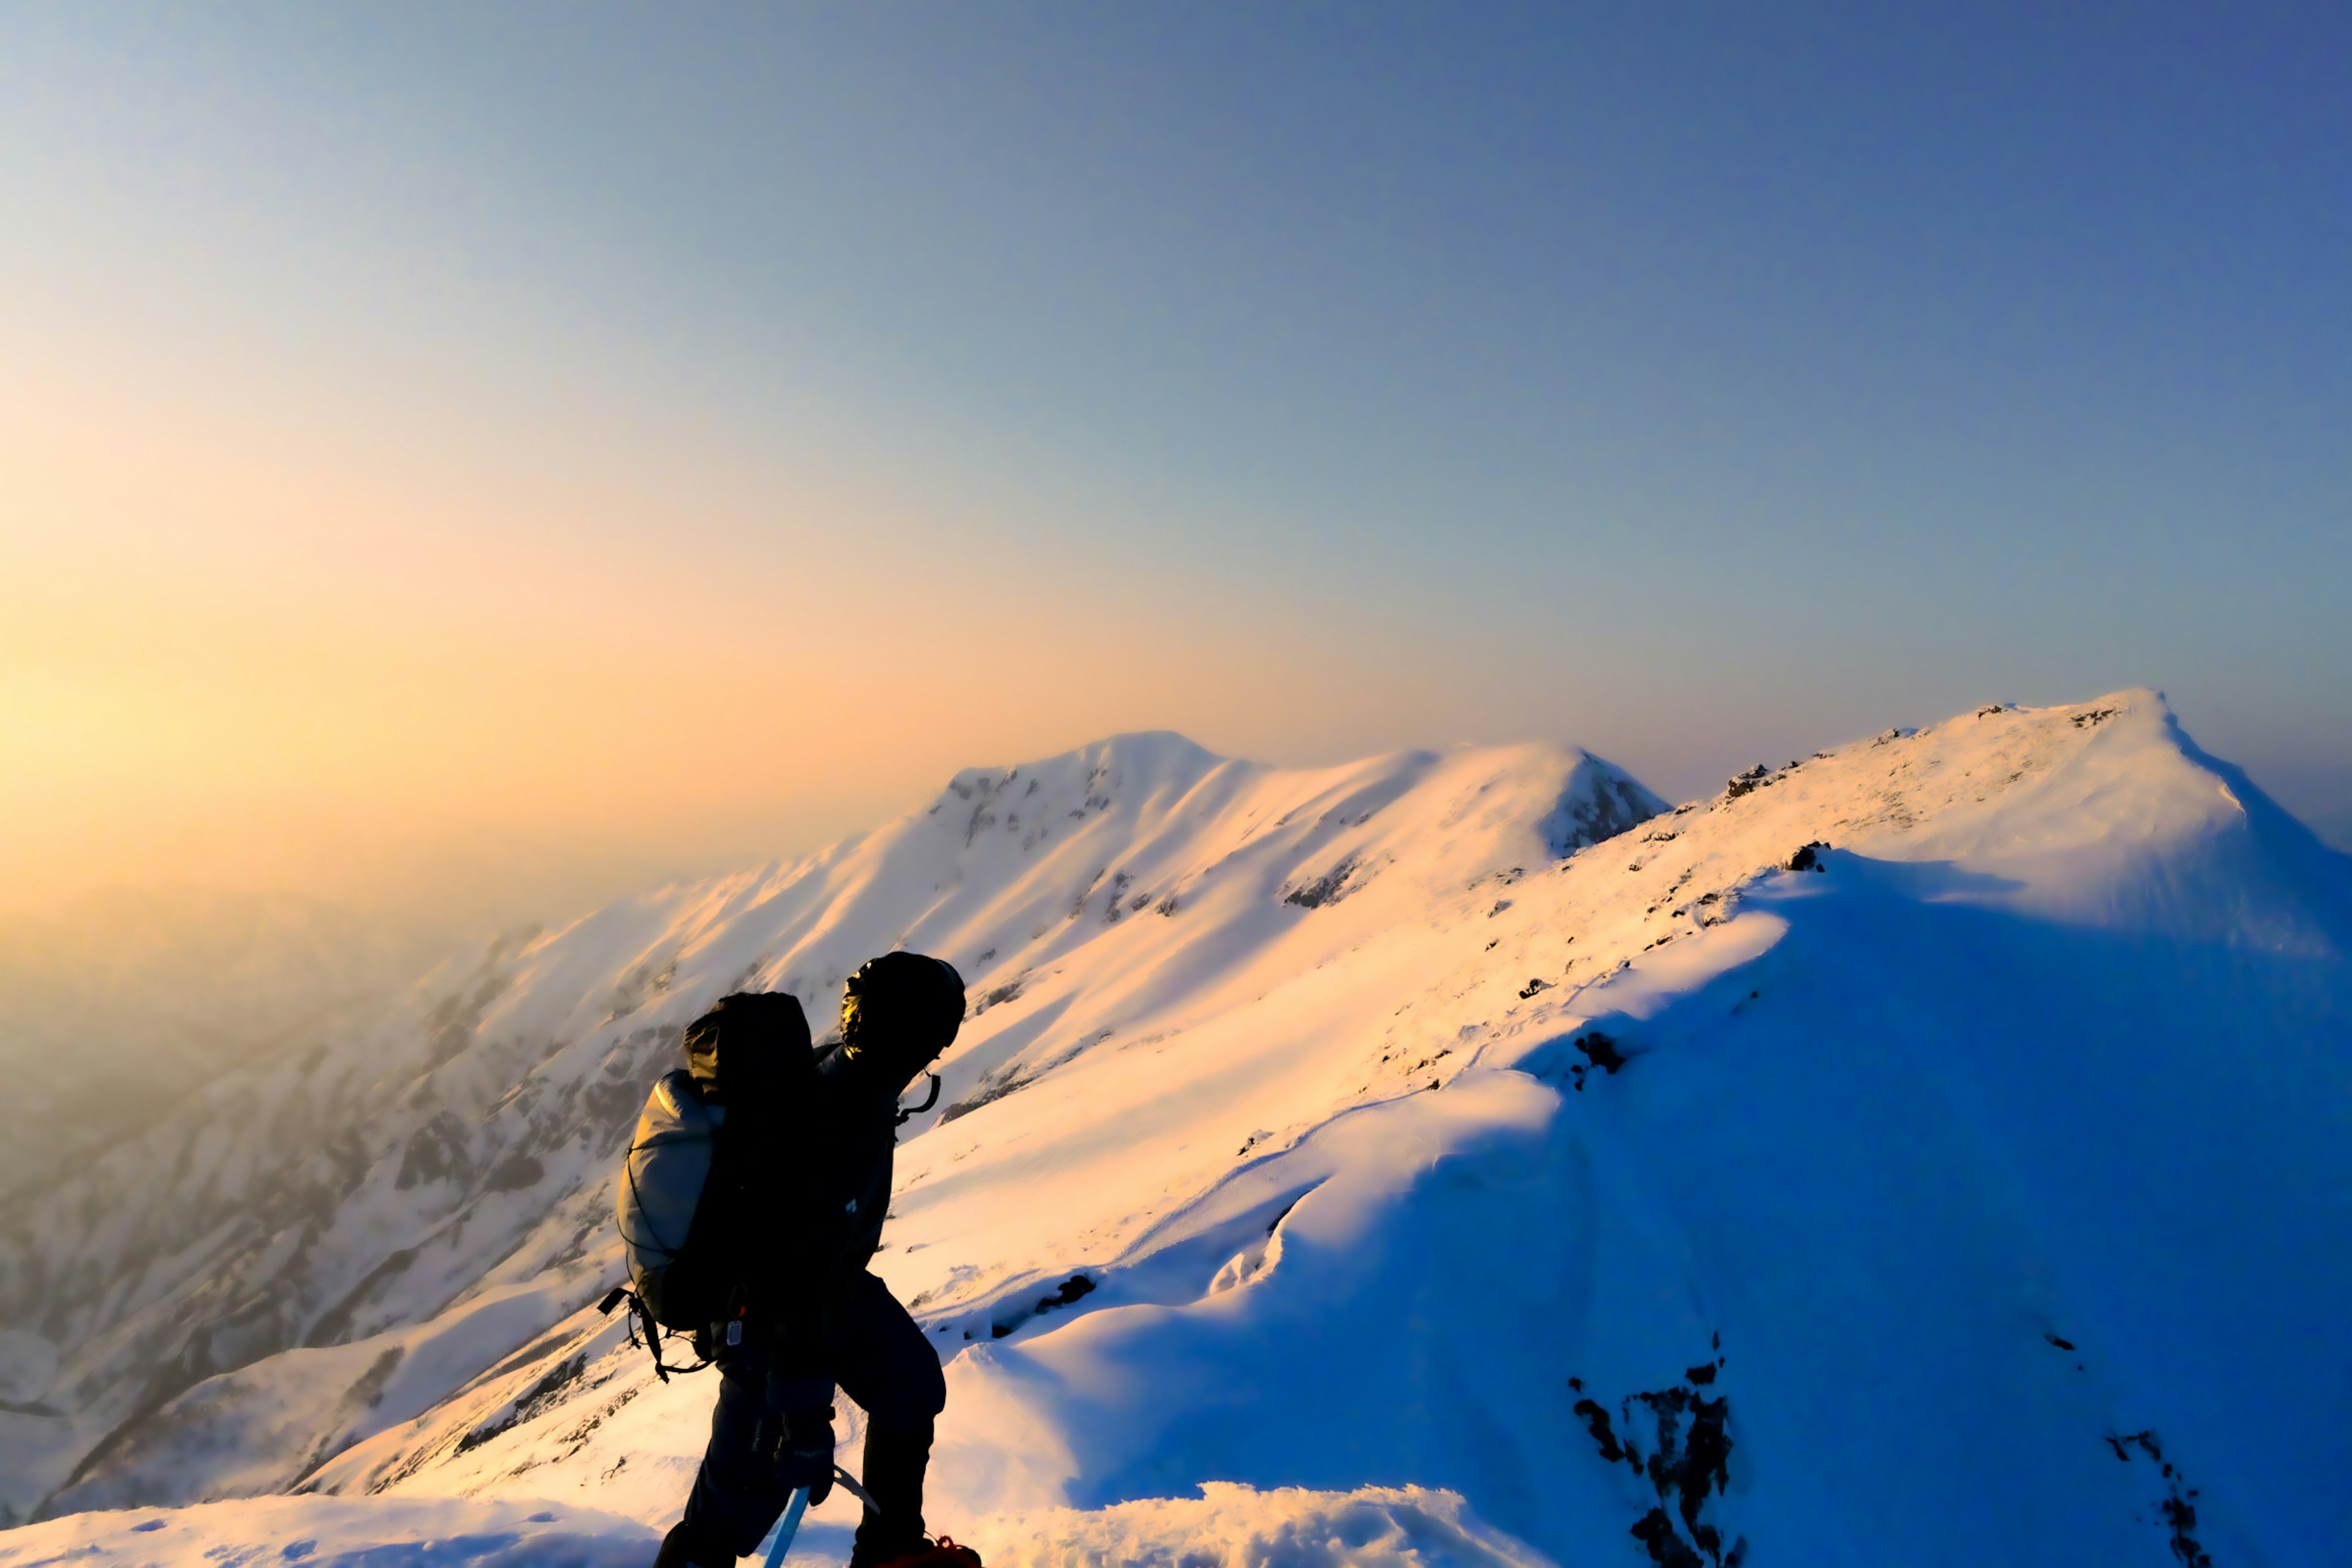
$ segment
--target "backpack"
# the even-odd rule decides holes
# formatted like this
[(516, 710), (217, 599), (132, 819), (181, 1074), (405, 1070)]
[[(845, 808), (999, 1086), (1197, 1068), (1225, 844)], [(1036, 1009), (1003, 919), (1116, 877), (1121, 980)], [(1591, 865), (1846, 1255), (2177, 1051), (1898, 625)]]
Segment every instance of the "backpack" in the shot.
[[(787, 994), (730, 995), (686, 1033), (685, 1047), (695, 1070), (673, 1069), (656, 1081), (641, 1113), (617, 1184), (616, 1214), (629, 1279), (599, 1303), (604, 1314), (627, 1300), (664, 1382), (671, 1371), (697, 1371), (709, 1363), (673, 1369), (661, 1360), (661, 1331), (700, 1331), (748, 1311), (751, 1283), (772, 1269), (773, 1253), (785, 1243), (774, 1222), (777, 1145), (801, 1142), (793, 1134), (810, 1106), (814, 1064), (798, 1003)], [(736, 1104), (733, 1139), (720, 1086)], [(771, 1223), (754, 1231), (753, 1220), (764, 1209)]]
[[(686, 1069), (673, 1069), (656, 1082), (637, 1121), (618, 1186), (617, 1216), (630, 1286), (660, 1325), (688, 1331), (727, 1316), (727, 1301), (713, 1299), (716, 1270), (700, 1265), (713, 1236), (696, 1237), (695, 1224), (717, 1152), (727, 1108), (706, 1102), (700, 1088)], [(688, 1254), (688, 1242), (698, 1239), (707, 1244)]]

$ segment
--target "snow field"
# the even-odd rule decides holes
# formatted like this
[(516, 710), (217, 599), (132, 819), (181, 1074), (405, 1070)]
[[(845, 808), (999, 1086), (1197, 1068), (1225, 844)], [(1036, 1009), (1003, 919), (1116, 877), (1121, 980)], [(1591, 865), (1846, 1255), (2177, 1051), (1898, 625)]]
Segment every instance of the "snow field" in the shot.
[[(655, 1533), (630, 1520), (531, 1500), (258, 1498), (166, 1510), (93, 1511), (0, 1534), (0, 1568), (34, 1568), (64, 1561), (98, 1568), (640, 1568), (655, 1549)], [(1459, 1496), (1416, 1488), (1364, 1489), (1349, 1494), (1276, 1491), (1210, 1482), (1198, 1498), (1153, 1500), (1090, 1512), (1059, 1509), (999, 1515), (982, 1521), (971, 1539), (995, 1568), (1545, 1568), (1546, 1559), (1469, 1517)], [(848, 1531), (812, 1526), (795, 1544), (791, 1562), (845, 1561)]]
[[(1222, 762), (1171, 736), (1128, 737), (1032, 768), (961, 774), (929, 810), (800, 865), (637, 900), (507, 954), (445, 1060), (370, 1098), (374, 1156), (313, 1239), (278, 1246), (322, 1280), (297, 1335), (342, 1313), (340, 1345), (275, 1352), (178, 1394), (65, 1496), (190, 1498), (298, 1484), (352, 1500), (552, 1497), (666, 1526), (703, 1440), (709, 1379), (662, 1385), (586, 1303), (612, 1276), (609, 1138), (583, 1118), (602, 1093), (629, 1119), (682, 1024), (725, 989), (770, 984), (802, 994), (821, 1031), (846, 968), (898, 941), (959, 963), (974, 1002), (937, 1111), (908, 1125), (882, 1271), (950, 1362), (932, 1520), (1010, 1561), (1943, 1562), (2352, 1561), (2352, 1508), (2340, 1494), (2352, 1190), (2352, 873), (2245, 782), (2185, 741), (2153, 692), (2052, 710), (1991, 709), (1743, 776), (1720, 796), (1670, 810), (1592, 758), (1541, 747), (1409, 755), (1301, 774)], [(812, 1515), (811, 1556), (845, 1555), (850, 1506)], [(255, 1279), (250, 1254), (176, 1266), (195, 1280)], [(69, 1343), (58, 1388), (109, 1386)]]
[(356, 1499), (268, 1497), (174, 1509), (89, 1511), (0, 1533), (0, 1568), (37, 1568), (65, 1562), (94, 1568), (643, 1568), (658, 1539), (643, 1526), (613, 1515), (527, 1500)]
[(971, 1541), (992, 1568), (1542, 1568), (1548, 1561), (1517, 1541), (1478, 1524), (1455, 1494), (1416, 1488), (1369, 1488), (1344, 1494), (1290, 1489), (1265, 1492), (1229, 1483), (1209, 1482), (1197, 1499), (1159, 1498), (1088, 1511), (1061, 1509), (991, 1517), (975, 1531)]

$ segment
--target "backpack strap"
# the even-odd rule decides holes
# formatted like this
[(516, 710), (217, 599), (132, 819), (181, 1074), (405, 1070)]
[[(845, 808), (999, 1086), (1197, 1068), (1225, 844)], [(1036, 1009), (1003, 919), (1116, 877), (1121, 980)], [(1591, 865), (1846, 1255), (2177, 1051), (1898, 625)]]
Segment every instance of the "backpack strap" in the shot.
[(895, 1121), (898, 1125), (903, 1125), (915, 1116), (929, 1111), (937, 1104), (941, 1091), (941, 1079), (935, 1071), (926, 1074), (931, 1081), (928, 1096), (922, 1104), (909, 1109), (902, 1109), (898, 1111)]
[[(600, 1314), (608, 1315), (625, 1300), (630, 1310), (630, 1343), (641, 1343), (650, 1352), (658, 1379), (667, 1384), (673, 1373), (686, 1374), (705, 1370), (714, 1364), (714, 1358), (704, 1357), (691, 1365), (670, 1365), (664, 1361), (660, 1347), (663, 1337), (691, 1337), (661, 1329), (646, 1300), (637, 1293), (625, 1285), (613, 1288), (597, 1306)], [(643, 1341), (638, 1337), (642, 1328)]]

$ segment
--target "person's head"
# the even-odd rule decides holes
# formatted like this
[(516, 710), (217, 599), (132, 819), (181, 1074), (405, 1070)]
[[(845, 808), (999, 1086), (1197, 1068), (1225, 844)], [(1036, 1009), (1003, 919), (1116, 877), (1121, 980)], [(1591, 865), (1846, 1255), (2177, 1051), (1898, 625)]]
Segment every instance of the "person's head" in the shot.
[(881, 1077), (898, 1088), (909, 1083), (953, 1042), (966, 1008), (962, 981), (954, 968), (941, 960), (903, 951), (883, 954), (864, 963), (845, 983), (840, 1019), (844, 1047), (853, 1058), (868, 1061)]
[(782, 993), (740, 993), (725, 996), (687, 1027), (682, 1041), (688, 1069), (707, 1093), (715, 1093), (723, 1100), (730, 1090), (740, 1094), (773, 1085), (795, 1061), (806, 1062), (810, 1047), (810, 1030), (801, 1005), (793, 994)]

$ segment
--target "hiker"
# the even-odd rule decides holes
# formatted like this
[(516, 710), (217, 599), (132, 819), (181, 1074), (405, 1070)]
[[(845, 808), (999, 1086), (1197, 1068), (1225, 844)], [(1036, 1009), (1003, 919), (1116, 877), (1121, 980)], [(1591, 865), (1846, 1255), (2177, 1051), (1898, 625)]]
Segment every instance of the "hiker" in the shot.
[[(907, 1310), (866, 1266), (877, 1249), (890, 1198), (898, 1098), (953, 1040), (964, 1012), (963, 984), (949, 963), (900, 951), (867, 962), (845, 984), (839, 1045), (815, 1057), (800, 1004), (788, 994), (731, 994), (685, 1030), (686, 1074), (671, 1073), (655, 1093), (705, 1116), (708, 1170), (682, 1241), (666, 1256), (673, 1266), (641, 1274), (633, 1222), (644, 1232), (658, 1204), (634, 1194), (644, 1165), (635, 1148), (621, 1203), (635, 1284), (669, 1307), (638, 1310), (675, 1324), (687, 1298), (716, 1304), (695, 1330), (696, 1349), (721, 1371), (710, 1438), (680, 1521), (663, 1541), (655, 1568), (726, 1568), (758, 1547), (796, 1489), (808, 1487), (813, 1506), (833, 1489), (836, 1384), (868, 1415), (861, 1479), (871, 1499), (856, 1533), (852, 1568), (978, 1560), (941, 1555), (924, 1538), (922, 1488), (945, 1384), (937, 1354)], [(650, 1101), (637, 1143), (659, 1118)]]

